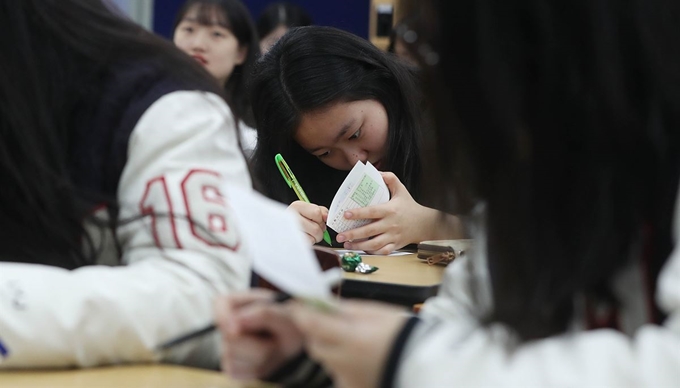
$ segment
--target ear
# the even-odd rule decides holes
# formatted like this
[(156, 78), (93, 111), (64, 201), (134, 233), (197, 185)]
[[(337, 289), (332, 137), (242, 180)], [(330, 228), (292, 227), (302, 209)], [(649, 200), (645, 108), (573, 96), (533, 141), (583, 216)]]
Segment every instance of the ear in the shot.
[(242, 65), (246, 59), (248, 54), (248, 47), (246, 46), (240, 46), (238, 51), (237, 56), (235, 63), (237, 65)]

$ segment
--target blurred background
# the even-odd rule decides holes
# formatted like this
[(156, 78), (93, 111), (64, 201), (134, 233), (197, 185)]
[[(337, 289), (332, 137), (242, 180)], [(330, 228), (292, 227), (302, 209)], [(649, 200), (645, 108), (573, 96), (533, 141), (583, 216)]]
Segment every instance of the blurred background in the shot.
[[(393, 24), (399, 20), (399, 10), (395, 8), (396, 0), (290, 0), (306, 9), (317, 25), (333, 26), (353, 33), (361, 37), (368, 39), (382, 49), (387, 49), (389, 34)], [(135, 21), (149, 29), (167, 38), (171, 37), (174, 18), (178, 10), (185, 0), (111, 0), (115, 4)], [(263, 10), (272, 0), (243, 0), (249, 9), (255, 21)]]

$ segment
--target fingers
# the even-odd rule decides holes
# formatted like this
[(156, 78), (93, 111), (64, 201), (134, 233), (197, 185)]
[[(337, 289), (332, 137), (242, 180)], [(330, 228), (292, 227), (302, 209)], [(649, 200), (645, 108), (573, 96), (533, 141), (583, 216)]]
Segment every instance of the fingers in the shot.
[(302, 230), (309, 238), (311, 243), (313, 244), (322, 240), (324, 231), (327, 229), (325, 224), (328, 216), (328, 209), (324, 207), (300, 201), (295, 201), (287, 208), (297, 214)]
[(228, 317), (231, 315), (231, 308), (228, 296), (218, 296), (215, 300), (213, 304), (213, 309), (215, 317), (215, 321), (218, 327), (222, 332), (226, 332), (230, 330)]
[(389, 201), (387, 204), (375, 205), (362, 208), (357, 208), (344, 212), (344, 218), (349, 219), (357, 220), (358, 219), (380, 219), (384, 218), (389, 215), (394, 213), (395, 210), (389, 205)]
[(321, 227), (318, 223), (313, 222), (305, 218), (300, 218), (300, 223), (302, 230), (310, 240), (311, 244), (314, 244), (320, 241), (323, 237), (323, 233), (325, 229)]
[(323, 222), (325, 216), (327, 218), (328, 213), (328, 209), (325, 207), (301, 201), (296, 201), (290, 204), (288, 209), (294, 210), (303, 217), (316, 222)]
[(233, 294), (216, 298), (214, 305), (215, 318), (217, 325), (223, 333), (230, 333), (239, 331), (238, 321), (232, 318), (239, 310), (246, 306), (258, 301), (269, 301), (274, 299), (274, 292), (266, 289), (253, 289), (247, 292)]
[(401, 193), (407, 190), (396, 175), (391, 172), (381, 172), (381, 175), (387, 186), (392, 196), (396, 196)]
[(266, 303), (257, 303), (244, 307), (240, 312), (237, 318), (242, 333), (254, 333), (258, 334), (265, 333), (270, 334), (275, 336), (280, 334), (284, 334), (293, 327), (287, 312), (281, 304), (268, 302)]
[[(367, 225), (354, 229), (340, 233), (336, 238), (337, 241), (341, 243), (360, 240), (367, 239), (371, 237), (376, 236), (385, 232), (386, 231), (384, 227), (382, 222), (377, 221)], [(350, 247), (345, 249), (351, 249)]]
[(269, 301), (273, 300), (275, 296), (275, 292), (267, 289), (261, 288), (254, 288), (247, 291), (231, 294), (227, 296), (219, 298), (224, 301), (233, 309), (237, 309), (243, 306), (259, 301)]
[(230, 343), (231, 346), (224, 349), (221, 364), (223, 370), (232, 377), (236, 379), (253, 379), (258, 377), (260, 368), (265, 355), (271, 352), (273, 345), (273, 340), (254, 337), (243, 337)]
[(385, 239), (386, 238), (380, 238), (383, 236), (379, 236), (373, 239), (360, 242), (354, 242), (348, 245), (351, 247), (345, 247), (345, 249), (358, 250), (362, 250), (370, 254), (379, 255), (388, 255), (395, 250), (399, 248), (395, 243)]
[[(346, 301), (339, 304), (336, 311), (332, 313), (321, 311), (300, 303), (293, 303), (289, 307), (293, 319), (306, 338), (306, 347), (312, 357), (323, 362), (335, 363), (342, 360), (347, 360), (347, 354), (343, 354), (342, 348), (348, 348), (348, 343), (358, 340), (371, 347), (371, 336), (366, 333), (355, 332), (362, 329), (362, 324), (368, 324), (373, 326), (372, 319), (374, 315), (378, 317), (388, 314), (392, 316), (403, 314), (402, 310), (391, 306), (387, 306), (381, 303), (360, 301), (356, 302)], [(375, 324), (381, 324), (378, 319)], [(366, 341), (361, 340), (363, 337)]]
[(306, 338), (328, 344), (335, 344), (342, 341), (345, 335), (351, 331), (351, 328), (348, 332), (348, 321), (342, 317), (342, 310), (338, 310), (337, 313), (328, 313), (312, 308), (301, 303), (291, 303), (289, 307), (290, 315), (297, 327), (304, 333)]
[(301, 334), (290, 317), (285, 304), (274, 303), (274, 293), (268, 290), (256, 289), (245, 293), (241, 293), (225, 298), (221, 298), (216, 303), (216, 311), (222, 335), (223, 353), (221, 363), (224, 370), (233, 377), (239, 379), (261, 378), (301, 351), (303, 344)]

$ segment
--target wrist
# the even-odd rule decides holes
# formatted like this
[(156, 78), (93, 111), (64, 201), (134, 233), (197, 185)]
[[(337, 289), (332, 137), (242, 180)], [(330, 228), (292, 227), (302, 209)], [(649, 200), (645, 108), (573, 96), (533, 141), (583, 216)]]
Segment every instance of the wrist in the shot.
[(443, 239), (445, 234), (442, 231), (442, 215), (438, 210), (422, 206), (420, 214), (423, 214), (423, 221), (418, 229), (419, 233), (417, 236), (419, 238), (413, 243), (418, 243), (422, 241), (431, 240)]
[(460, 239), (465, 238), (465, 230), (462, 219), (457, 216), (444, 213), (434, 209), (424, 207), (423, 211), (427, 220), (424, 225), (419, 229), (424, 232), (419, 237), (421, 238), (417, 242), (429, 240)]
[(392, 388), (395, 384), (397, 370), (400, 362), (407, 342), (416, 325), (420, 322), (419, 318), (412, 316), (405, 322), (395, 338), (392, 347), (382, 371), (380, 383), (380, 388)]

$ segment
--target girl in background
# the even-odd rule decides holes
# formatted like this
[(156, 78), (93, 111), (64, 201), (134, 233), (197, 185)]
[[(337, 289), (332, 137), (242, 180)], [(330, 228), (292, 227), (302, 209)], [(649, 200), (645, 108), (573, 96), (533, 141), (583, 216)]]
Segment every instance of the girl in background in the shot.
[(296, 4), (288, 2), (276, 2), (268, 5), (261, 14), (257, 22), (257, 31), (260, 38), (260, 49), (263, 54), (267, 53), (274, 44), (290, 29), (296, 27), (308, 26), (313, 24), (313, 20), (304, 8)]
[(257, 139), (249, 96), (246, 88), (255, 60), (259, 55), (258, 40), (253, 21), (248, 10), (240, 0), (188, 0), (178, 12), (175, 22), (173, 42), (183, 51), (191, 56), (208, 70), (217, 80), (220, 86), (224, 88), (224, 94), (239, 122), (242, 146), (247, 155), (251, 155), (255, 147)]
[(418, 66), (417, 59), (412, 54), (408, 48), (408, 44), (405, 39), (411, 40), (416, 38), (412, 33), (404, 37), (405, 34), (408, 30), (408, 24), (413, 22), (414, 18), (412, 17), (406, 17), (399, 21), (393, 28), (389, 37), (389, 43), (386, 51), (394, 54), (411, 65)]
[(116, 14), (101, 0), (20, 1), (0, 3), (0, 51), (13, 54), (0, 56), (0, 276), (0, 331), (6, 354), (0, 355), (0, 368), (86, 367), (106, 364), (168, 362), (215, 368), (219, 362), (218, 341), (213, 337), (161, 354), (154, 347), (164, 341), (208, 323), (213, 319), (211, 303), (215, 295), (248, 288), (250, 277), (250, 260), (240, 252), (238, 228), (220, 191), (225, 184), (247, 188), (251, 185), (244, 157), (238, 146), (237, 126), (217, 84), (204, 68), (168, 42)]
[[(336, 241), (347, 248), (386, 254), (408, 244), (428, 240), (462, 236), (460, 221), (454, 216), (442, 217), (436, 210), (420, 205), (411, 194), (418, 198), (419, 178), (422, 173), (420, 159), (421, 126), (419, 112), (420, 102), (414, 71), (360, 37), (334, 28), (310, 26), (292, 29), (256, 65), (251, 92), (259, 139), (254, 159), (254, 171), (267, 196), (288, 204), (297, 213), (311, 242), (319, 242), (322, 238), (329, 206), (335, 193), (347, 174), (358, 161), (371, 162), (383, 175), (391, 194), (391, 200), (385, 204), (354, 210), (344, 216), (350, 219), (373, 219), (372, 223), (338, 235)], [(286, 185), (274, 163), (274, 156), (280, 152), (289, 164), (313, 204), (297, 201), (292, 190)]]

